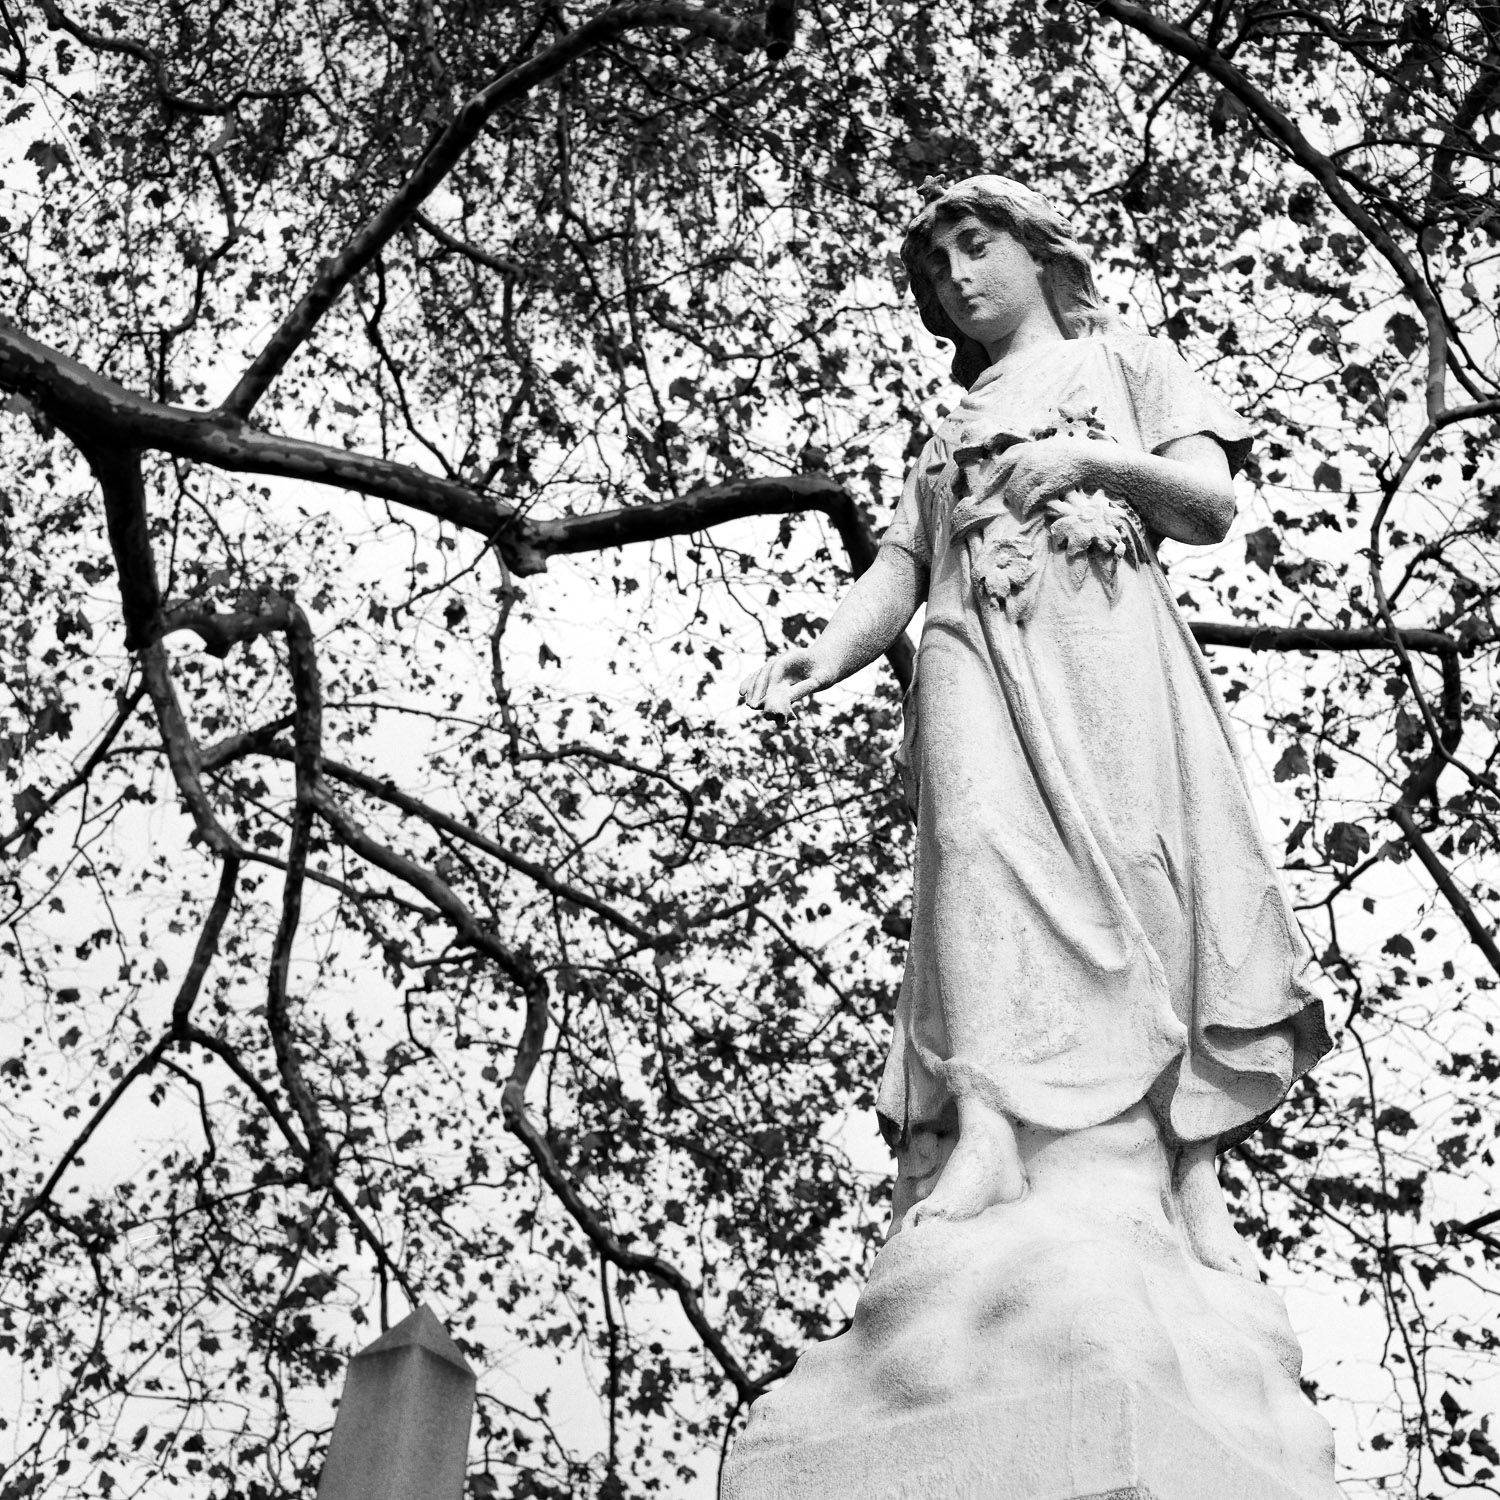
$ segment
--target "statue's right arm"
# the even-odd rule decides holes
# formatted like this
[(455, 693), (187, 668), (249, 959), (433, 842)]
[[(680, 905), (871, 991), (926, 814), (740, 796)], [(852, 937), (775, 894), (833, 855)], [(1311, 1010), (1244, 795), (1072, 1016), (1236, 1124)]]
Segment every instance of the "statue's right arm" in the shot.
[(784, 652), (749, 675), (741, 687), (741, 695), (751, 707), (785, 718), (794, 703), (816, 691), (849, 677), (882, 655), (905, 628), (926, 596), (927, 568), (901, 546), (883, 545), (869, 568), (852, 585), (821, 635), (810, 647)]

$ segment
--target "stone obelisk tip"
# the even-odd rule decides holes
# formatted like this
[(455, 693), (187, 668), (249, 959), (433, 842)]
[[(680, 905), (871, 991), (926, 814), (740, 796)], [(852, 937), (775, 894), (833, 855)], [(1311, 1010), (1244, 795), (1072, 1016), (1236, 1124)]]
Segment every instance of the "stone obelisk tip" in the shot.
[(317, 1500), (462, 1500), (476, 1387), (473, 1369), (432, 1310), (423, 1305), (351, 1359)]
[(422, 1348), (472, 1377), (473, 1371), (465, 1356), (429, 1305), (423, 1304), (357, 1354), (355, 1358), (361, 1360), (391, 1350), (413, 1346)]

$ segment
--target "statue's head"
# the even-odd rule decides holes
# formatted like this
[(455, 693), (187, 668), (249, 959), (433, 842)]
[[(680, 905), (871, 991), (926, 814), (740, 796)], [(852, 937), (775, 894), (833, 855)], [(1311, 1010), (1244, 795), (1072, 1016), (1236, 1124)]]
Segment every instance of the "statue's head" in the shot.
[(1103, 332), (1117, 321), (1105, 310), (1095, 289), (1090, 257), (1065, 219), (1049, 202), (1025, 185), (998, 174), (984, 174), (947, 186), (928, 182), (929, 201), (908, 230), (901, 254), (923, 323), (933, 333), (954, 343), (953, 375), (968, 388), (991, 361), (982, 344), (960, 332), (941, 305), (926, 263), (937, 230), (971, 217), (1011, 235), (1022, 244), (1040, 269), (1042, 284), (1055, 320), (1065, 337), (1076, 338)]

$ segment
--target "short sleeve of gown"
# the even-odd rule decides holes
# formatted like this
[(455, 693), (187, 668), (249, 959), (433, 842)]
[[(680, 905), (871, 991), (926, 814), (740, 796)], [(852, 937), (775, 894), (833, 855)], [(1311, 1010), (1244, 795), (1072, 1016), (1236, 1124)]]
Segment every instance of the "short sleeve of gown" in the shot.
[(1245, 421), (1208, 382), (1191, 369), (1170, 343), (1155, 338), (1136, 341), (1121, 354), (1142, 441), (1147, 451), (1154, 453), (1179, 438), (1205, 433), (1217, 439), (1226, 451), (1232, 472), (1238, 473), (1250, 451), (1252, 431)]
[(908, 553), (925, 569), (930, 567), (932, 556), (931, 540), (924, 508), (921, 480), (926, 471), (927, 449), (909, 469), (892, 521), (881, 538), (881, 547), (894, 546)]

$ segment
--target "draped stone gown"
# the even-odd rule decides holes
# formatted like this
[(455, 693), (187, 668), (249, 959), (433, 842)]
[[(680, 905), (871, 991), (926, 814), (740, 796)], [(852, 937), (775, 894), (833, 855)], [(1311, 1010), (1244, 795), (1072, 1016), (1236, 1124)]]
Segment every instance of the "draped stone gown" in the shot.
[(1042, 512), (1020, 517), (988, 474), (1005, 439), (1058, 428), (1151, 453), (1186, 434), (1211, 433), (1238, 467), (1248, 449), (1246, 424), (1165, 343), (1136, 335), (1115, 334), (1040, 345), (986, 372), (935, 434), (915, 466), (883, 545), (908, 551), (925, 569), (929, 586), (916, 683), (909, 701), (906, 754), (916, 790), (918, 835), (912, 940), (878, 1107), (895, 1141), (942, 1120), (953, 1099), (970, 1092), (1016, 1120), (1059, 1131), (1097, 1125), (1148, 1097), (1176, 1140), (1232, 1142), (1249, 1132), (1329, 1046), (1320, 1002), (1305, 979), (1309, 955), (1252, 811), (1230, 726), (1206, 664), (1180, 615), (1140, 517), (1113, 500), (1078, 493)]

